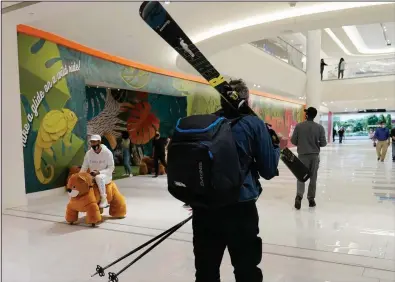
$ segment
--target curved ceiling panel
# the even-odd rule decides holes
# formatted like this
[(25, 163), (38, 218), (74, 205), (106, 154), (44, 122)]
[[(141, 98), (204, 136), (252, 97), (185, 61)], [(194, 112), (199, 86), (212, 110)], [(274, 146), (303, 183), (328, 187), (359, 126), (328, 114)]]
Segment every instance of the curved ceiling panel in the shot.
[(364, 27), (371, 30), (368, 37), (373, 37), (376, 42), (382, 42), (382, 46), (378, 48), (369, 48), (366, 44), (364, 40), (358, 30), (357, 26), (346, 26), (342, 27), (344, 31), (348, 37), (357, 49), (359, 53), (364, 54), (371, 54), (375, 55), (382, 54), (386, 54), (395, 52), (395, 47), (390, 46), (386, 46), (386, 44), (381, 26), (378, 24), (374, 24)]
[(380, 5), (389, 4), (393, 2), (330, 2), (326, 3), (314, 3), (309, 5), (305, 3), (301, 4), (294, 8), (289, 8), (277, 11), (259, 13), (251, 17), (244, 18), (240, 20), (233, 20), (224, 24), (215, 25), (215, 26), (207, 30), (197, 34), (191, 37), (192, 41), (195, 43), (229, 32), (253, 26), (276, 21), (303, 16), (326, 13), (336, 11)]
[[(246, 27), (237, 29), (230, 32), (222, 32), (218, 35), (202, 41), (197, 44), (198, 48), (208, 57), (214, 54), (236, 46), (266, 38), (275, 37), (285, 32), (290, 33), (302, 32), (309, 30), (340, 27), (347, 25), (358, 24), (376, 23), (384, 20), (391, 21), (395, 15), (395, 3), (391, 2), (380, 5), (372, 6), (367, 6), (359, 8), (338, 10), (318, 14), (302, 15), (292, 18), (288, 18), (271, 22), (266, 22), (259, 24), (251, 25), (251, 23)], [(184, 71), (188, 68), (185, 61), (179, 56), (177, 56), (177, 67)], [(349, 51), (345, 51), (351, 55), (354, 55)]]

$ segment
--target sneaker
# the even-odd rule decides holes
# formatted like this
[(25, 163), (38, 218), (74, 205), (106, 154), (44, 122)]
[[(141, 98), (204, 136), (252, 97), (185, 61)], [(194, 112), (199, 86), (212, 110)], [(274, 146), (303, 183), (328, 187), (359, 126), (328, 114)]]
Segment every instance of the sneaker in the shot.
[(109, 207), (109, 205), (107, 199), (108, 198), (103, 198), (105, 197), (101, 198), (99, 206), (99, 208), (105, 208)]
[(316, 203), (314, 199), (309, 199), (309, 207), (315, 207), (316, 205)]
[(154, 175), (153, 178), (157, 178), (158, 176), (159, 175)]
[(380, 158), (377, 158), (377, 161), (380, 161)]
[(129, 178), (133, 177), (133, 174), (129, 174), (128, 176)]
[(301, 204), (302, 198), (300, 196), (296, 196), (295, 201), (295, 206), (294, 204), (295, 209), (300, 210), (301, 206)]

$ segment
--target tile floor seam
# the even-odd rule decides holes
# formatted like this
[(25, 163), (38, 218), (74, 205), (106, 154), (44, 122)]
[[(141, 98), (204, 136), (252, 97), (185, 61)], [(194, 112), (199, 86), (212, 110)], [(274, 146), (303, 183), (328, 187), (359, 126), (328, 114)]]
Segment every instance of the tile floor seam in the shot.
[[(306, 257), (293, 255), (287, 255), (271, 252), (262, 252), (262, 254), (267, 254), (284, 257), (290, 258), (294, 258), (311, 261), (328, 263), (333, 264), (346, 266), (353, 267), (367, 268), (375, 270), (386, 271), (391, 272), (395, 272), (395, 271), (390, 271), (386, 269), (374, 267), (366, 267), (362, 265), (358, 264), (340, 263), (327, 260), (318, 259), (314, 259)], [(137, 235), (154, 238), (156, 235), (152, 235), (141, 233), (126, 231), (110, 229), (101, 227), (100, 230), (102, 230), (123, 233)], [(57, 223), (57, 224), (70, 225), (65, 222), (60, 222), (44, 219), (40, 219), (32, 217), (27, 217), (9, 214), (4, 215), (27, 219), (34, 220)], [(191, 243), (192, 245), (192, 240), (188, 240), (176, 238), (166, 238), (171, 241)], [(90, 229), (93, 227), (81, 225), (77, 227)]]
[[(334, 252), (323, 250), (307, 248), (300, 247), (294, 246), (284, 245), (269, 243), (264, 243), (263, 241), (263, 245), (282, 247), (293, 249), (308, 251), (321, 253), (329, 253), (333, 254)], [(103, 223), (112, 225), (125, 226), (144, 229), (160, 231), (166, 231), (167, 229), (156, 228), (127, 224), (118, 223), (106, 221), (103, 222)], [(36, 214), (41, 215), (52, 216), (60, 218), (63, 218), (63, 216), (55, 214), (39, 213), (41, 212), (30, 211), (15, 209), (8, 209), (12, 211), (31, 213), (29, 214)], [(347, 254), (347, 257), (348, 256), (361, 257), (369, 258), (373, 258), (378, 260), (391, 261), (391, 260), (395, 261), (395, 259), (388, 259), (377, 257), (371, 257), (359, 255)], [(178, 234), (193, 235), (193, 233), (189, 232), (181, 231), (177, 231)], [(107, 230), (112, 230), (114, 229), (107, 228)], [(147, 234), (144, 235), (151, 236), (153, 235)], [(370, 250), (373, 246), (373, 243), (370, 247)], [(345, 253), (340, 255), (346, 255)], [(387, 242), (386, 247), (388, 243), (388, 239)], [(118, 230), (113, 230), (116, 231), (120, 231)], [(30, 218), (33, 219), (35, 218)]]

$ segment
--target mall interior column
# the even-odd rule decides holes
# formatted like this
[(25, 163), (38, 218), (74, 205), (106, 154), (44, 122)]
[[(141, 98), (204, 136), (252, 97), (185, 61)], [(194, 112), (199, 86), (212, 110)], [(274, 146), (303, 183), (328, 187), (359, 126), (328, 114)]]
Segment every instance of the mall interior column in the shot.
[(2, 18), (2, 102), (1, 107), (2, 129), (2, 135), (1, 139), (2, 147), (1, 153), (2, 169), (1, 187), (2, 189), (2, 209), (18, 206), (26, 205), (26, 199), (24, 173), (23, 152), (22, 138), (21, 119), (20, 91), (19, 82), (18, 53), (16, 24), (11, 15), (4, 14)]
[(315, 30), (307, 32), (307, 40), (306, 73), (307, 77), (306, 96), (306, 101), (307, 107), (314, 107), (318, 110), (318, 114), (315, 120), (316, 122), (320, 122), (320, 111), (322, 91), (321, 90), (322, 84), (320, 76), (321, 45), (321, 30)]

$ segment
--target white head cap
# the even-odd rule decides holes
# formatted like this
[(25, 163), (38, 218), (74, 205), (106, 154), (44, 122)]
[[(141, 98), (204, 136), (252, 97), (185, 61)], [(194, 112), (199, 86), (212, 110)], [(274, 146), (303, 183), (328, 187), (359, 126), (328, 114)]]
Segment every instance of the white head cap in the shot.
[(93, 135), (90, 137), (90, 141), (101, 141), (101, 136), (99, 135)]

